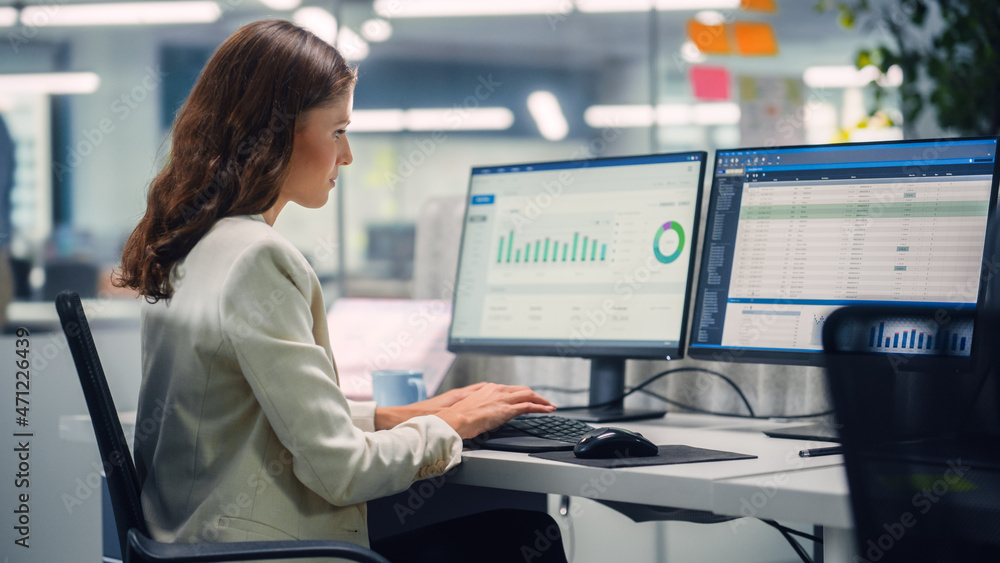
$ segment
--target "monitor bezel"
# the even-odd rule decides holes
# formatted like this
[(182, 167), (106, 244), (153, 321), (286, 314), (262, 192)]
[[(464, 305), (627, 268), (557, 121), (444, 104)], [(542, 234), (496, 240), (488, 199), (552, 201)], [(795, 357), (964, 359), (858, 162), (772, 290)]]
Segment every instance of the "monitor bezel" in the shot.
[[(723, 347), (701, 347), (689, 340), (687, 349), (688, 357), (699, 360), (777, 365), (790, 365), (823, 367), (825, 355), (822, 350), (808, 352), (753, 348)], [(848, 148), (862, 148), (876, 145), (941, 144), (971, 141), (995, 141), (1000, 153), (1000, 136), (961, 137), (874, 141), (846, 143), (751, 147), (740, 147), (716, 150), (713, 162), (712, 175), (708, 186), (709, 196), (705, 216), (706, 223), (712, 220), (717, 198), (716, 179), (720, 152), (743, 152), (762, 151), (775, 152), (799, 149)], [(697, 278), (691, 309), (692, 328), (689, 332), (693, 333), (696, 327), (694, 323), (700, 316), (702, 309), (700, 294), (702, 282), (701, 275), (707, 256), (703, 253), (695, 274)], [(1000, 181), (1000, 155), (995, 155), (989, 206), (987, 216), (990, 223), (995, 215)], [(990, 275), (980, 275), (976, 310), (983, 308)], [(984, 237), (983, 267), (993, 254), (993, 246), (990, 240), (991, 229), (988, 224)], [(703, 239), (698, 246), (704, 251), (705, 243)], [(976, 346), (974, 337), (972, 347)]]
[[(707, 151), (681, 151), (674, 152), (588, 158), (477, 166), (472, 167), (465, 199), (465, 206), (452, 299), (452, 318), (448, 331), (447, 349), (453, 353), (467, 353), (493, 355), (589, 358), (670, 359), (683, 358), (690, 315), (690, 301), (694, 285), (697, 245), (700, 239), (702, 206), (708, 155)], [(548, 340), (533, 344), (511, 339), (483, 341), (483, 340), (457, 339), (453, 336), (454, 320), (460, 289), (460, 277), (466, 230), (469, 221), (470, 203), (475, 170), (486, 168), (567, 165), (572, 164), (579, 168), (586, 168), (588, 163), (621, 160), (625, 166), (629, 160), (641, 161), (660, 157), (679, 158), (676, 162), (684, 162), (680, 157), (698, 156), (699, 170), (692, 225), (691, 244), (688, 260), (688, 273), (685, 288), (679, 337), (676, 346), (653, 345), (645, 346), (571, 344), (567, 341)]]

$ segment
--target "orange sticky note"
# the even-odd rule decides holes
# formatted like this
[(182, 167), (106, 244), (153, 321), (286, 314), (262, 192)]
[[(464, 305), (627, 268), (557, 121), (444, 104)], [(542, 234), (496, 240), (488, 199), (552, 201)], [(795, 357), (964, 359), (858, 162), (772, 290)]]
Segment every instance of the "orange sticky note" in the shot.
[(758, 22), (735, 22), (734, 27), (738, 53), (744, 56), (775, 56), (778, 50), (777, 43), (773, 28), (770, 24)]
[(730, 49), (724, 25), (704, 25), (691, 18), (687, 23), (687, 33), (688, 37), (698, 48), (703, 54), (730, 54)]
[(741, 0), (741, 8), (745, 10), (763, 12), (774, 13), (778, 10), (774, 0)]

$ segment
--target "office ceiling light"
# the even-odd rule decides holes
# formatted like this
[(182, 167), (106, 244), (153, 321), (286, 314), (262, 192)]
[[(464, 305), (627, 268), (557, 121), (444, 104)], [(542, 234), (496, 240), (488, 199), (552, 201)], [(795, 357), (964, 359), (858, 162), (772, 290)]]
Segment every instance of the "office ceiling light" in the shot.
[(576, 0), (576, 8), (581, 12), (633, 12), (648, 11), (654, 8), (661, 11), (682, 11), (739, 9), (741, 0)]
[(653, 0), (577, 0), (576, 4), (577, 10), (587, 13), (618, 12), (635, 12), (648, 11), (653, 8)]
[(573, 3), (567, 0), (375, 0), (373, 8), (376, 14), (386, 19), (401, 18), (498, 16), (511, 15), (544, 15), (565, 14), (572, 10)]
[(97, 4), (65, 4), (38, 6), (27, 6), (21, 10), (21, 22), (26, 25), (39, 27), (54, 26), (88, 26), (210, 23), (220, 19), (221, 11), (219, 5), (211, 1), (165, 1), (163, 2), (132, 2)]
[(595, 128), (609, 128), (620, 127), (624, 128), (643, 127), (648, 127), (652, 125), (654, 118), (654, 113), (652, 107), (648, 105), (595, 105), (586, 109), (584, 113), (584, 120), (588, 126)]
[(691, 124), (694, 120), (694, 114), (692, 106), (685, 104), (659, 104), (656, 108), (655, 116), (658, 124), (662, 126), (667, 125), (684, 125)]
[(405, 111), (398, 109), (391, 109), (387, 110), (354, 110), (351, 115), (351, 120), (348, 129), (348, 133), (363, 132), (395, 132), (404, 130), (405, 120)]
[(527, 104), (530, 114), (535, 121), (542, 136), (546, 139), (552, 141), (558, 141), (563, 139), (567, 136), (569, 129), (567, 121), (560, 106), (558, 99), (549, 91), (536, 91), (528, 96)]
[(17, 9), (5, 7), (0, 7), (0, 27), (8, 27), (13, 26), (17, 22), (18, 14)]
[(697, 64), (705, 62), (707, 58), (701, 51), (693, 41), (687, 40), (682, 45), (680, 51), (680, 55), (685, 62), (692, 64)]
[(721, 102), (717, 103), (702, 103), (694, 104), (693, 108), (693, 122), (698, 125), (726, 125), (737, 124), (740, 122), (741, 112), (739, 104), (731, 102)]
[(52, 94), (85, 94), (94, 92), (99, 88), (100, 78), (96, 73), (88, 72), (81, 72), (73, 73), (67, 72), (64, 73), (0, 74), (0, 93), (29, 93)]
[(305, 7), (295, 11), (292, 16), (294, 22), (313, 33), (328, 43), (332, 44), (336, 40), (338, 23), (335, 17), (329, 12), (321, 8), (315, 7)]
[(344, 27), (338, 32), (336, 46), (346, 60), (353, 61), (357, 61), (365, 59), (370, 54), (370, 48), (368, 44), (364, 39), (351, 29)]
[(503, 130), (508, 129), (512, 126), (514, 119), (513, 113), (509, 109), (501, 107), (489, 108), (465, 108), (458, 107), (438, 109), (413, 109), (406, 111), (405, 122), (405, 129), (416, 131), (451, 130)]
[(361, 29), (361, 33), (364, 38), (371, 42), (382, 42), (388, 40), (392, 34), (392, 27), (389, 21), (381, 18), (372, 18), (362, 23)]
[(726, 23), (726, 16), (717, 10), (703, 10), (696, 13), (694, 17), (695, 20), (704, 25), (714, 26), (715, 25), (720, 25)]
[(903, 75), (901, 70), (898, 66), (894, 66), (889, 69), (885, 76), (881, 75), (880, 71), (872, 65), (859, 69), (849, 65), (839, 66), (817, 66), (807, 68), (803, 74), (803, 79), (807, 86), (815, 88), (843, 88), (862, 87), (876, 80), (881, 86), (898, 86), (902, 84)]
[(741, 114), (738, 104), (729, 102), (722, 103), (674, 104), (660, 104), (654, 109), (648, 105), (596, 105), (585, 109), (584, 120), (588, 125), (595, 128), (612, 127), (650, 127), (655, 121), (659, 126), (706, 125), (730, 125), (739, 123)]
[(274, 10), (285, 11), (297, 9), (301, 4), (301, 0), (260, 0), (260, 2), (270, 9)]
[(477, 108), (465, 109), (460, 108), (430, 108), (405, 110), (397, 109), (369, 110), (354, 110), (351, 116), (351, 123), (348, 129), (348, 133), (379, 132), (465, 130), (502, 130), (510, 128), (514, 119), (513, 113), (508, 108)]

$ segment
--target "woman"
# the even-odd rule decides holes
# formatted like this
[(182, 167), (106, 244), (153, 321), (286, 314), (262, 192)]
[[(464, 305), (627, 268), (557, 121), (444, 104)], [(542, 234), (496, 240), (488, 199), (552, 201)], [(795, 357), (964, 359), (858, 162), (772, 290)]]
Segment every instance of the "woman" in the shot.
[(341, 168), (353, 161), (345, 130), (350, 120), (356, 75), (334, 48), (290, 22), (270, 20), (246, 25), (229, 38), (212, 57), (175, 120), (170, 160), (151, 184), (146, 213), (125, 245), (117, 285), (133, 288), (146, 298), (142, 313), (143, 371), (137, 428), (157, 427), (137, 435), (134, 446), (144, 509), (152, 535), (163, 541), (236, 541), (282, 539), (337, 539), (368, 545), (365, 501), (404, 490), (415, 480), (442, 475), (460, 461), (462, 442), (519, 414), (552, 412), (554, 406), (528, 388), (481, 384), (453, 391), (415, 405), (385, 408), (347, 401), (338, 387), (319, 280), (300, 252), (270, 227), (288, 202), (315, 209), (325, 204)]

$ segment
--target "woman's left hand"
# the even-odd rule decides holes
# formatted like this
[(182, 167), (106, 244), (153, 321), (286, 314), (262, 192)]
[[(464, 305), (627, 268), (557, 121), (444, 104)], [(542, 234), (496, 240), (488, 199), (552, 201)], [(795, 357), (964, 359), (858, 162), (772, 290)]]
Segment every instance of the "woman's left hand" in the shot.
[(487, 384), (482, 382), (464, 387), (453, 389), (424, 401), (402, 406), (388, 407), (376, 407), (374, 421), (376, 430), (390, 429), (412, 417), (434, 414), (459, 402)]

